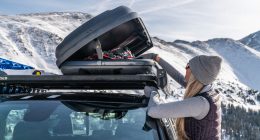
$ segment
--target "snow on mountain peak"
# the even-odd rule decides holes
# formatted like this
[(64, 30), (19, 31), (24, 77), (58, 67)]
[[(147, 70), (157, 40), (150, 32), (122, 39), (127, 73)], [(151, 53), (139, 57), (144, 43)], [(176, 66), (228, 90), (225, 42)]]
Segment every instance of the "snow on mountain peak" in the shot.
[(247, 85), (248, 86), (259, 90), (260, 88), (259, 81), (260, 83), (260, 76), (256, 76), (257, 71), (259, 71), (260, 67), (260, 54), (259, 52), (252, 49), (238, 41), (237, 41), (230, 39), (213, 39), (207, 41), (211, 48), (219, 54), (220, 54), (223, 59), (231, 66), (232, 70), (237, 77), (239, 81)]
[(241, 39), (240, 42), (241, 42), (246, 45), (253, 48), (254, 49), (260, 51), (260, 31), (253, 33)]

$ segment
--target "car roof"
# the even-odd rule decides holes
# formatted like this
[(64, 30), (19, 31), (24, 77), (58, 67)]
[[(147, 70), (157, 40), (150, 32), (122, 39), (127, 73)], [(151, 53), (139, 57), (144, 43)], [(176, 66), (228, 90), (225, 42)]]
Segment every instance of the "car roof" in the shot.
[(96, 92), (51, 92), (53, 93), (49, 93), (25, 94), (19, 94), (1, 95), (0, 98), (2, 102), (11, 101), (60, 101), (81, 102), (85, 102), (99, 104), (105, 104), (103, 103), (110, 104), (116, 104), (114, 105), (123, 104), (134, 105), (137, 107), (146, 107), (148, 103), (148, 99), (143, 95), (134, 94), (116, 93)]

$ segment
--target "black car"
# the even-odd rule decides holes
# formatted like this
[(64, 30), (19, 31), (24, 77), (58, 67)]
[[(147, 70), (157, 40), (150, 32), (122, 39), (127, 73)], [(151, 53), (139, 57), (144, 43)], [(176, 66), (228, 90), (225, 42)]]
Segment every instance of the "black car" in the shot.
[(81, 140), (98, 140), (102, 139), (111, 140), (154, 140), (164, 140), (173, 139), (173, 134), (171, 121), (166, 119), (162, 120), (152, 119), (146, 115), (148, 99), (145, 96), (136, 94), (115, 93), (111, 93), (92, 91), (86, 92), (56, 92), (32, 94), (21, 94), (1, 95), (0, 110), (0, 139), (3, 140)]

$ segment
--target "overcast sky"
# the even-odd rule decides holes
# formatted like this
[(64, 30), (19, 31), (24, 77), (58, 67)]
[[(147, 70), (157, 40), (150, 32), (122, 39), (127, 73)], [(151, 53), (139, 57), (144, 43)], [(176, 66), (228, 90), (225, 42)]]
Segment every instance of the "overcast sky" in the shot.
[(0, 0), (0, 14), (17, 14), (26, 13), (45, 12), (68, 11), (73, 11), (86, 12), (95, 15), (109, 9), (112, 9), (120, 5), (124, 5), (130, 7), (135, 11), (137, 11), (147, 27), (151, 36), (157, 36), (168, 41), (172, 41), (178, 39), (193, 41), (194, 40), (205, 40), (218, 37), (227, 37), (237, 39), (239, 39), (249, 34), (260, 30), (260, 0), (37, 0)]

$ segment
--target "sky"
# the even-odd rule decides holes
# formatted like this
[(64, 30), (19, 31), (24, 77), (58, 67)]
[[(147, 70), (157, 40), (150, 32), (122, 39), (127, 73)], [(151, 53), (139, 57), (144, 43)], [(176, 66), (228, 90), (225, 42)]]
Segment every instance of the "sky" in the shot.
[(226, 38), (240, 39), (252, 33), (260, 30), (260, 0), (41, 0), (0, 0), (0, 14), (5, 15), (11, 15), (29, 13), (52, 12), (85, 12), (93, 15), (93, 16), (121, 5), (124, 5), (129, 7), (136, 11), (143, 20), (151, 36), (156, 36), (167, 41), (173, 41), (177, 39), (185, 40), (189, 41), (202, 40), (202, 41), (214, 38)]

